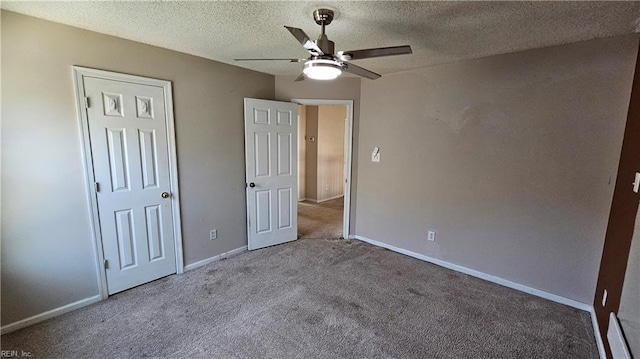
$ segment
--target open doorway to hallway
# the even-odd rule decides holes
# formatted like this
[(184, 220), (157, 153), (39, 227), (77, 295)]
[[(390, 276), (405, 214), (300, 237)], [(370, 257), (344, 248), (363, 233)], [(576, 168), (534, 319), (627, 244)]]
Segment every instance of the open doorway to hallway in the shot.
[(344, 209), (345, 183), (348, 158), (348, 107), (344, 105), (300, 105), (298, 111), (298, 238), (327, 238), (331, 239), (344, 238)]

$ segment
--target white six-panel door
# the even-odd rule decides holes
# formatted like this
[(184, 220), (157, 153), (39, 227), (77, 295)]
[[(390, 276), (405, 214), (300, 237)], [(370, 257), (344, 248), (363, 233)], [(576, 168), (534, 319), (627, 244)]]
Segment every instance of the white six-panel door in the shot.
[(84, 89), (89, 105), (87, 113), (98, 208), (99, 221), (104, 257), (107, 261), (106, 274), (108, 293), (112, 294), (162, 277), (176, 272), (176, 263), (172, 217), (170, 173), (164, 95), (162, 87), (96, 78), (84, 77)]
[(245, 144), (247, 196), (248, 238), (248, 249), (252, 250), (291, 241), (297, 239), (297, 104), (245, 98)]

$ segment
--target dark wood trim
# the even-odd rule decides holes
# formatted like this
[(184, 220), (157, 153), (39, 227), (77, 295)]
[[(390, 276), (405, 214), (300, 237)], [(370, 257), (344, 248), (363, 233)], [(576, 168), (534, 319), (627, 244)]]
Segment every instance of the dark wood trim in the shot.
[[(623, 285), (640, 196), (632, 191), (632, 185), (636, 172), (640, 172), (640, 51), (638, 52), (632, 90), (617, 176), (601, 261), (596, 290), (593, 303), (601, 335), (608, 358), (612, 357), (606, 334), (608, 329), (609, 313), (613, 312), (618, 313)], [(608, 294), (606, 304), (602, 306), (603, 293), (606, 288)]]

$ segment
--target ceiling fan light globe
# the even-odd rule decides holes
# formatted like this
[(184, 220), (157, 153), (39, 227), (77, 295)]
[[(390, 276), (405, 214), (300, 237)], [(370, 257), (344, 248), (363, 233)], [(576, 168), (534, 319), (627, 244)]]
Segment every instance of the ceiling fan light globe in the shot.
[(320, 59), (318, 60), (311, 60), (306, 62), (303, 69), (303, 72), (305, 76), (311, 79), (320, 80), (331, 80), (336, 78), (341, 75), (342, 71), (338, 62), (330, 60), (324, 60)]
[(318, 80), (330, 80), (335, 79), (341, 74), (341, 70), (330, 67), (325, 67), (319, 66), (317, 67), (308, 68), (303, 71), (308, 78)]

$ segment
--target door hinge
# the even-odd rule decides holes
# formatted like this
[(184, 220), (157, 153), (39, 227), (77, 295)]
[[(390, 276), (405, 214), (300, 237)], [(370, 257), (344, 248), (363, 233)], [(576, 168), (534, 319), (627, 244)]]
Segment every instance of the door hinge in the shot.
[(100, 191), (100, 187), (98, 182), (94, 182), (94, 186), (95, 192), (99, 192)]
[(90, 101), (89, 97), (85, 97), (84, 100), (85, 104), (85, 108), (88, 108), (86, 109), (90, 108)]
[(107, 269), (109, 268), (109, 263), (107, 259), (105, 259), (104, 262), (104, 268)]

